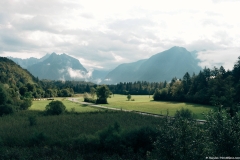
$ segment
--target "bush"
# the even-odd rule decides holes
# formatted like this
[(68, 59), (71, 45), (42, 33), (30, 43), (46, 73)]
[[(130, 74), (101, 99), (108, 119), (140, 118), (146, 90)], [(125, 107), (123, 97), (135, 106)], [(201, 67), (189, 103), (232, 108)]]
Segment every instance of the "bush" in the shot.
[(96, 100), (92, 98), (84, 98), (84, 102), (87, 102), (96, 103)]
[(37, 124), (37, 121), (36, 116), (31, 116), (29, 117), (28, 118), (30, 127), (31, 126), (33, 126)]
[(174, 117), (177, 119), (185, 119), (192, 120), (193, 118), (193, 114), (191, 110), (187, 109), (181, 108), (180, 112), (178, 109), (176, 112)]
[(21, 111), (22, 110), (27, 110), (30, 106), (31, 108), (32, 102), (32, 100), (30, 99), (24, 99), (20, 106)]
[(60, 101), (53, 101), (49, 103), (46, 107), (46, 113), (49, 115), (58, 115), (64, 113), (66, 110), (66, 106)]
[(4, 105), (0, 105), (0, 116), (1, 116), (5, 114), (8, 115), (6, 114), (10, 114), (14, 113), (15, 106), (8, 104), (2, 104)]
[(45, 133), (41, 132), (39, 133), (35, 133), (29, 140), (29, 145), (31, 146), (44, 145), (47, 141), (49, 139), (46, 135)]

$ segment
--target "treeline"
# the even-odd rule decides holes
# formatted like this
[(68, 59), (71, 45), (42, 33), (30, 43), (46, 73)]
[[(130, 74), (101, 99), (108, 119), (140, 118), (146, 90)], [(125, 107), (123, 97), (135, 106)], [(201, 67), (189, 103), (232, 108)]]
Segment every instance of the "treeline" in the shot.
[(225, 108), (233, 115), (238, 109), (240, 100), (240, 56), (237, 62), (234, 66), (233, 71), (226, 71), (222, 66), (219, 68), (214, 67), (212, 70), (208, 68), (203, 69), (198, 75), (191, 76), (187, 73), (184, 75), (182, 80), (174, 78), (166, 87), (161, 89), (157, 88), (153, 96), (154, 100), (175, 101), (190, 102), (202, 104), (212, 105)]
[(109, 89), (114, 93), (112, 94), (122, 94), (143, 95), (151, 95), (155, 92), (156, 88), (160, 88), (159, 89), (163, 88), (167, 86), (167, 82), (152, 82), (142, 81), (139, 81), (135, 82), (123, 82), (125, 83), (120, 82), (119, 84), (113, 85), (108, 85)]
[(109, 85), (110, 90), (115, 94), (138, 94), (153, 95), (154, 100), (189, 102), (202, 104), (219, 106), (224, 107), (229, 107), (228, 109), (232, 111), (236, 110), (239, 104), (240, 100), (240, 56), (232, 71), (228, 70), (227, 72), (222, 65), (220, 68), (214, 67), (213, 69), (205, 68), (196, 75), (195, 74), (191, 75), (188, 73), (184, 74), (182, 79), (173, 78), (170, 82), (151, 82), (153, 83), (143, 81), (143, 82), (138, 81), (133, 83), (131, 82), (120, 83), (116, 85)]

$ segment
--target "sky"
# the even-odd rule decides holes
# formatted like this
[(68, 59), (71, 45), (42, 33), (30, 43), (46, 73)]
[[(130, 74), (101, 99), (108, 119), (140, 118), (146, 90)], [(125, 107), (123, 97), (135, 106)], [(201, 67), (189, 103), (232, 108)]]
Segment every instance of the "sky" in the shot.
[(199, 1), (187, 0), (123, 0), (119, 1), (113, 0), (103, 0), (99, 1), (87, 0), (0, 0), (0, 56), (9, 56), (23, 58), (35, 57), (39, 58), (48, 53), (54, 52), (58, 54), (65, 53), (78, 59), (87, 69), (110, 70), (123, 63), (127, 63), (148, 58), (153, 55), (175, 46), (185, 47), (188, 51), (198, 50), (198, 57), (202, 61), (198, 64), (203, 67), (210, 67), (223, 65), (227, 69), (232, 69), (235, 62), (240, 54), (240, 8), (240, 0), (203, 0)]

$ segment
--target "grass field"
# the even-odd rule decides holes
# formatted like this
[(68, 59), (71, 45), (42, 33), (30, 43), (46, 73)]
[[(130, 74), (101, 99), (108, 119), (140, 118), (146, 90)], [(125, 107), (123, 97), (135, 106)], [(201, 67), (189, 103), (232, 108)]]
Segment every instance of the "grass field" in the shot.
[[(171, 102), (157, 101), (153, 101), (153, 100), (152, 96), (144, 95), (132, 95), (132, 99), (134, 99), (134, 101), (128, 101), (126, 95), (118, 95), (116, 94), (110, 98), (108, 98), (108, 103), (110, 104), (104, 104), (103, 106), (128, 110), (132, 110), (145, 112), (157, 114), (161, 114), (166, 115), (168, 110), (170, 116), (173, 116), (177, 110), (179, 110), (182, 108), (188, 109), (192, 111), (193, 112), (196, 119), (205, 119), (204, 115), (201, 113), (208, 113), (214, 107), (210, 106), (203, 105), (188, 103)], [(79, 98), (79, 101), (83, 101), (83, 98)]]
[[(214, 107), (210, 106), (203, 105), (188, 103), (171, 102), (157, 101), (153, 101), (152, 96), (144, 95), (132, 95), (132, 99), (134, 99), (134, 101), (128, 101), (126, 95), (117, 95), (117, 94), (108, 99), (108, 103), (110, 104), (104, 104), (103, 106), (122, 109), (127, 110), (132, 110), (145, 112), (149, 113), (160, 114), (166, 115), (168, 110), (170, 116), (173, 116), (177, 110), (179, 110), (182, 108), (188, 109), (192, 111), (193, 112), (196, 119), (205, 119), (204, 115), (201, 113), (208, 113)], [(100, 110), (95, 108), (69, 101), (67, 98), (55, 98), (55, 100), (59, 100), (63, 102), (65, 105), (67, 110), (70, 111), (74, 108), (75, 112), (88, 112)], [(51, 101), (45, 100), (41, 100), (43, 101), (33, 101), (33, 105), (30, 108), (30, 110), (38, 110), (42, 111), (45, 110), (46, 105)], [(78, 98), (80, 102), (83, 101), (83, 97), (79, 96)]]
[[(67, 110), (70, 111), (74, 110), (76, 112), (90, 112), (99, 110), (100, 109), (93, 108), (85, 105), (81, 105), (81, 104), (69, 101), (67, 98), (56, 98), (53, 100), (58, 100), (63, 102), (63, 103), (66, 107)], [(37, 110), (41, 111), (45, 110), (46, 105), (50, 103), (52, 101), (46, 100), (42, 100), (38, 101), (33, 101), (33, 105), (28, 109), (31, 110)]]

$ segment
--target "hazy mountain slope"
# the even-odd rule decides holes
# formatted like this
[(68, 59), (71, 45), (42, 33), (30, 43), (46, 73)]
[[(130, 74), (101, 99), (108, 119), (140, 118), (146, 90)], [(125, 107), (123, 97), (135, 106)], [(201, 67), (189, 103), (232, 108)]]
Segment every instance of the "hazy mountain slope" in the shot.
[(141, 72), (141, 77), (140, 75), (139, 80), (154, 81), (163, 81), (167, 80), (168, 81), (172, 79), (173, 77), (182, 78), (185, 73), (188, 72), (191, 74), (194, 72), (197, 73), (202, 69), (199, 65), (198, 67), (198, 61), (192, 55), (192, 54), (182, 47), (173, 47), (173, 48), (157, 54), (151, 57), (144, 63), (143, 63), (139, 69), (139, 72)]
[(48, 58), (43, 61), (36, 64), (32, 65), (27, 68), (32, 74), (40, 79), (60, 80), (84, 80), (88, 75), (87, 76), (87, 71), (78, 60), (65, 54), (57, 55), (56, 53), (52, 53)]
[(108, 75), (109, 71), (103, 70), (95, 70), (92, 72), (92, 76), (90, 80), (91, 81), (95, 83), (100, 83), (104, 80), (107, 75)]
[(170, 49), (152, 56), (149, 59), (136, 62), (127, 64), (122, 64), (120, 65), (112, 71), (105, 78), (109, 81), (104, 81), (112, 84), (120, 82), (146, 81), (153, 82), (165, 81), (170, 81), (173, 77), (182, 78), (185, 73), (188, 72), (191, 74), (194, 72), (197, 73), (202, 69), (198, 66), (198, 60), (188, 51), (185, 48), (181, 47), (173, 47)]
[(39, 59), (37, 58), (32, 57), (25, 59), (11, 57), (7, 57), (12, 60), (23, 68), (25, 68), (26, 70), (27, 67), (32, 65), (43, 61), (49, 57), (50, 55), (51, 54), (46, 54), (45, 56)]
[(146, 60), (144, 59), (145, 60), (140, 60), (136, 62), (130, 63), (125, 63), (120, 65), (110, 72), (108, 74), (105, 78), (104, 82), (102, 83), (109, 83), (126, 82), (135, 81), (139, 68)]

